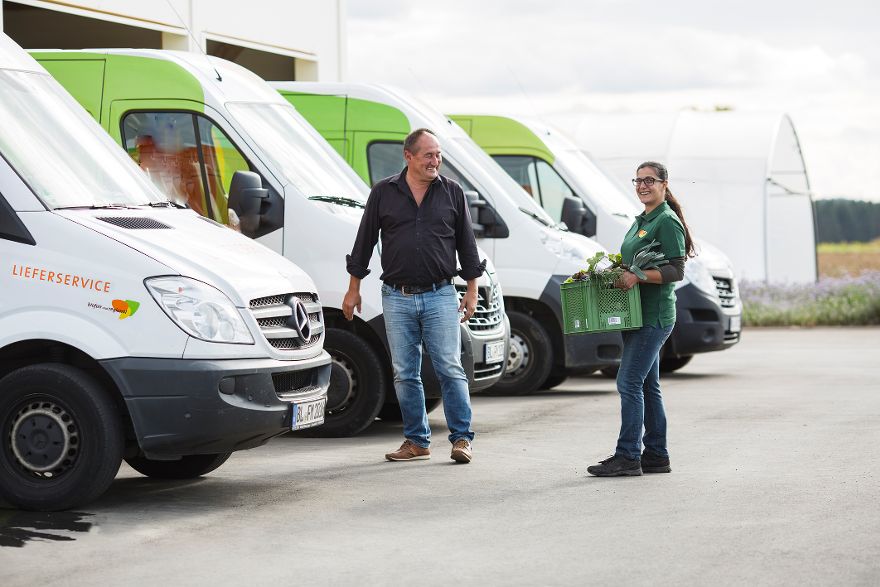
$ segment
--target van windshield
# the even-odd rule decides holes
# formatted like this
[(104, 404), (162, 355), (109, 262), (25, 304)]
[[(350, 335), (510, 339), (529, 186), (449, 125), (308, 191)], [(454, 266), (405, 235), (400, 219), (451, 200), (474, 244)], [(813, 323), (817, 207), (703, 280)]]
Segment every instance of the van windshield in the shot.
[(48, 74), (3, 70), (0, 74), (0, 118), (2, 125), (0, 136), (0, 153), (24, 180), (48, 209), (79, 207), (135, 206), (168, 201), (84, 110)]
[(628, 196), (624, 189), (583, 153), (574, 149), (556, 152), (556, 161), (554, 166), (559, 166), (564, 175), (568, 176), (572, 182), (576, 184), (578, 192), (582, 190), (586, 196), (593, 200), (595, 204), (611, 213), (623, 214), (634, 217), (640, 212), (632, 198)]
[(261, 103), (227, 103), (228, 109), (259, 148), (260, 154), (281, 174), (307, 197), (345, 198), (365, 202), (368, 188), (349, 166), (317, 132), (308, 125), (290, 105)]

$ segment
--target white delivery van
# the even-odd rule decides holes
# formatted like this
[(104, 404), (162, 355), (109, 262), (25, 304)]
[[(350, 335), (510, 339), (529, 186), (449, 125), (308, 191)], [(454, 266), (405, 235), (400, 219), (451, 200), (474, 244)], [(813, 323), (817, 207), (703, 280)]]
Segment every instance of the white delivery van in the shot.
[[(573, 143), (545, 123), (527, 118), (485, 115), (450, 115), (497, 163), (541, 204), (554, 220), (565, 222), (570, 230), (594, 238), (609, 251), (618, 252), (625, 234), (640, 211), (633, 197), (623, 191), (616, 179), (610, 177)], [(682, 369), (696, 354), (732, 348), (740, 339), (742, 306), (733, 268), (721, 251), (694, 236), (698, 255), (685, 263), (685, 278), (675, 284), (677, 317), (674, 330), (661, 351), (660, 370), (666, 372)]]
[(425, 126), (437, 134), (443, 153), (441, 173), (458, 181), (472, 197), (471, 212), (476, 221), (477, 243), (491, 255), (503, 284), (505, 308), (511, 323), (511, 340), (507, 371), (493, 389), (506, 393), (527, 393), (557, 384), (571, 374), (619, 364), (623, 342), (619, 332), (563, 336), (560, 285), (568, 277), (585, 266), (586, 260), (601, 248), (593, 240), (561, 229), (544, 210), (453, 122), (438, 112), (399, 91), (376, 85), (338, 83), (279, 82), (271, 84), (287, 99), (329, 140), (363, 178), (371, 183), (400, 172), (404, 165), (402, 143), (409, 131)]
[[(196, 477), (221, 465), (232, 451), (254, 447), (283, 432), (322, 423), (330, 374), (330, 357), (322, 348), (324, 326), (318, 293), (310, 277), (289, 261), (233, 231), (168, 201), (73, 99), (40, 66), (5, 35), (0, 35), (0, 394), (0, 498), (25, 509), (65, 509), (98, 497), (114, 478), (122, 458), (145, 475), (170, 478)], [(234, 180), (233, 197), (242, 202), (254, 177), (242, 172)]]
[[(401, 419), (395, 395), (381, 304), (380, 255), (376, 253), (362, 288), (362, 312), (351, 322), (345, 320), (340, 309), (348, 284), (344, 256), (351, 251), (368, 193), (367, 186), (312, 127), (280, 95), (254, 74), (226, 60), (179, 52), (122, 49), (94, 51), (36, 51), (32, 53), (102, 125), (163, 191), (179, 202), (222, 224), (238, 223), (242, 233), (295, 261), (315, 279), (320, 291), (326, 329), (324, 347), (333, 359), (325, 425), (308, 431), (317, 435), (344, 436), (360, 433), (377, 418)], [(479, 302), (476, 315), (462, 327), (462, 361), (473, 392), (493, 385), (503, 375), (509, 335), (500, 286), (491, 262), (478, 282)], [(255, 172), (265, 190), (238, 219), (229, 216), (231, 179), (236, 170)], [(440, 403), (440, 388), (426, 354), (422, 368), (429, 410)], [(457, 277), (455, 284), (462, 294), (467, 284)]]

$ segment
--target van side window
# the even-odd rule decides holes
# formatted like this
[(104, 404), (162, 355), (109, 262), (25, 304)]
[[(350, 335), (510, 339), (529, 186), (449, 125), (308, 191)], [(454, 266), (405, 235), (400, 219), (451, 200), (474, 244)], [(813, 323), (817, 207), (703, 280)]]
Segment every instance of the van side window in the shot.
[(540, 194), (535, 163), (535, 158), (529, 156), (507, 155), (497, 155), (492, 157), (522, 188), (534, 198), (540, 202)]
[(555, 220), (560, 221), (563, 203), (566, 197), (574, 197), (574, 193), (553, 167), (543, 160), (536, 160), (535, 166), (536, 166), (541, 199), (541, 204), (545, 211)]
[(126, 150), (157, 187), (173, 201), (187, 205), (200, 214), (213, 218), (213, 208), (206, 198), (205, 184), (200, 165), (193, 115), (189, 113), (175, 112), (134, 112), (126, 115), (123, 120), (123, 137)]
[(223, 131), (206, 118), (197, 115), (200, 142), (204, 168), (209, 193), (216, 206), (218, 216), (216, 220), (224, 224), (228, 224), (228, 194), (233, 175), (237, 171), (249, 171), (250, 167), (244, 156), (235, 146)]
[(371, 185), (374, 185), (380, 180), (393, 175), (399, 175), (405, 165), (405, 160), (403, 154), (403, 146), (402, 142), (379, 141), (370, 143), (367, 148), (367, 159)]
[(222, 131), (208, 119), (194, 112), (130, 112), (123, 117), (122, 130), (126, 150), (157, 186), (172, 200), (187, 205), (197, 213), (228, 225), (228, 192), (233, 174), (239, 170), (250, 170), (250, 166), (242, 154)]

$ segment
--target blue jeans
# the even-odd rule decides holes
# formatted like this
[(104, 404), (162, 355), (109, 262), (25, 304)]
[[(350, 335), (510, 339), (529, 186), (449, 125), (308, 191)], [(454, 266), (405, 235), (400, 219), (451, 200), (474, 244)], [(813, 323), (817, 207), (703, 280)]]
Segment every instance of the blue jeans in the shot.
[(636, 330), (623, 332), (624, 351), (617, 377), (617, 386), (621, 401), (621, 428), (615, 454), (631, 459), (640, 459), (641, 453), (640, 447), (643, 427), (644, 433), (643, 442), (646, 449), (660, 456), (668, 456), (666, 440), (666, 418), (661, 395), (659, 376), (659, 351), (670, 334), (674, 325), (658, 326), (644, 326)]
[(421, 379), (422, 345), (426, 348), (440, 384), (445, 415), (450, 434), (449, 439), (452, 443), (462, 438), (472, 441), (475, 435), (470, 428), (472, 415), (467, 376), (461, 364), (461, 334), (458, 310), (459, 300), (455, 289), (451, 284), (421, 294), (407, 295), (382, 284), (382, 297), (385, 326), (391, 354), (395, 389), (401, 411), (405, 437), (421, 447), (429, 447), (431, 435), (425, 404), (424, 390)]

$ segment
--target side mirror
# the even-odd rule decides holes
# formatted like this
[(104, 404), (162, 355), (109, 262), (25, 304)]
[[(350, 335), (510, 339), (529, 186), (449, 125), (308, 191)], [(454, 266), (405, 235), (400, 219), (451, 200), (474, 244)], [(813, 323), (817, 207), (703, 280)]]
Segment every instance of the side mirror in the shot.
[(575, 232), (590, 237), (595, 236), (596, 232), (596, 216), (587, 208), (582, 200), (577, 197), (567, 196), (563, 202), (561, 217), (562, 223), (566, 225), (570, 231)]
[(464, 193), (468, 202), (474, 234), (478, 238), (505, 238), (509, 236), (509, 230), (506, 225), (496, 211), (486, 200), (482, 199), (478, 192), (471, 190), (466, 190)]
[(269, 193), (268, 189), (263, 188), (260, 176), (254, 172), (246, 171), (236, 171), (233, 176), (230, 187), (228, 202), (228, 207), (234, 210), (240, 219), (241, 229), (244, 234), (254, 234), (260, 226), (261, 218), (261, 212), (263, 204), (267, 200)]
[(464, 193), (468, 204), (473, 230), (476, 238), (480, 238), (485, 236), (486, 228), (480, 219), (480, 212), (487, 206), (487, 202), (481, 199), (478, 192), (471, 190), (465, 190)]

